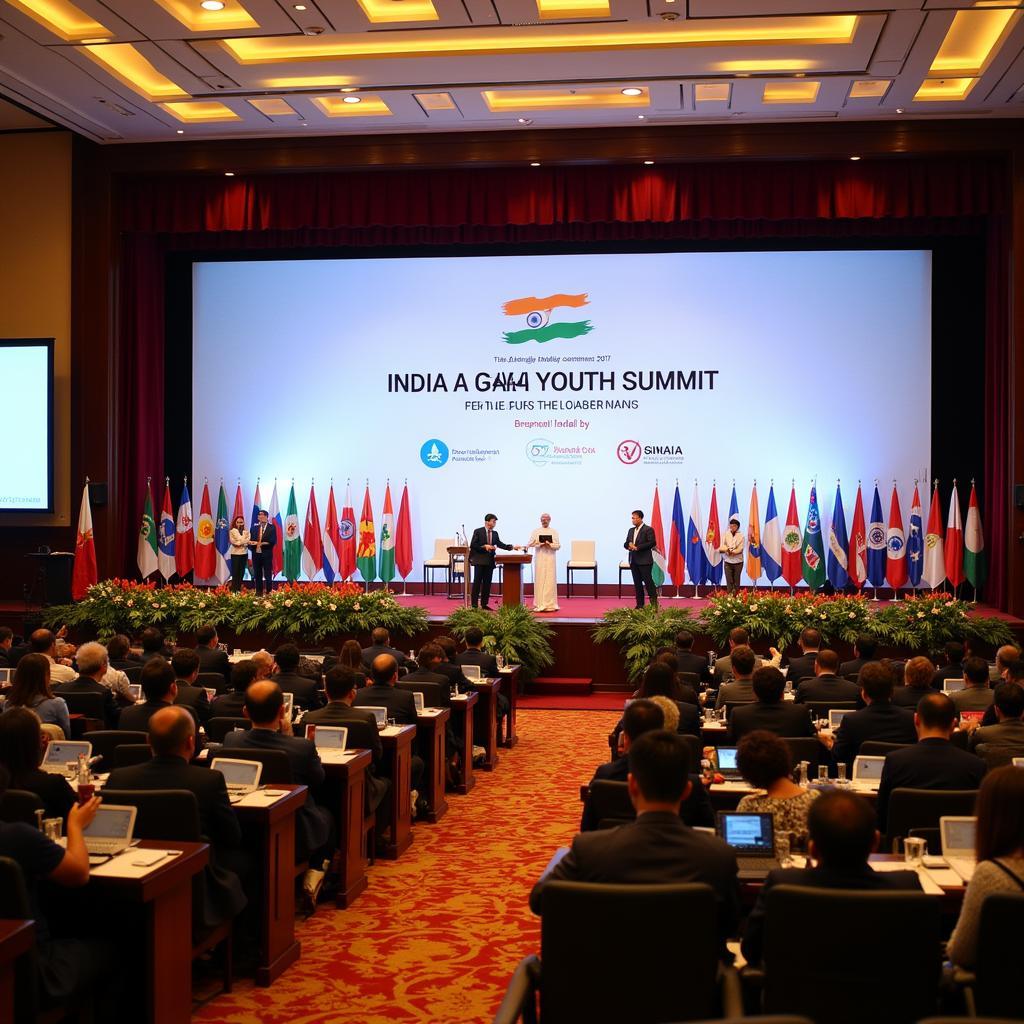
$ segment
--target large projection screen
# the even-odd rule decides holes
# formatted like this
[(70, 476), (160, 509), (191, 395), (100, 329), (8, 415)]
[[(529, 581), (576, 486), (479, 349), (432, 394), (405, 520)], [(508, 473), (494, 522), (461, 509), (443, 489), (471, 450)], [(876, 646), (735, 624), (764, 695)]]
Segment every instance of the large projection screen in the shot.
[(0, 404), (0, 437), (5, 438), (4, 454), (0, 462), (0, 512), (53, 512), (53, 373), (54, 339), (0, 339), (0, 379), (4, 386), (4, 399)]

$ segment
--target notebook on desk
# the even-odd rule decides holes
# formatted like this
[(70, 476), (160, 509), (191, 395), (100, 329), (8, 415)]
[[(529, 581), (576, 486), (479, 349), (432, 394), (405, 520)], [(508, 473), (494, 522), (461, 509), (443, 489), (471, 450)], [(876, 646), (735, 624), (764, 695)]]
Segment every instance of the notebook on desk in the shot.
[(348, 728), (344, 727), (335, 727), (310, 724), (306, 726), (306, 738), (314, 742), (321, 761), (327, 763), (340, 763), (346, 760), (345, 754), (347, 743)]
[(378, 730), (382, 730), (386, 727), (388, 714), (388, 710), (386, 707), (372, 706), (362, 706), (362, 710), (372, 712), (375, 717)]
[(859, 755), (854, 759), (852, 778), (852, 784), (855, 789), (869, 791), (877, 790), (878, 788), (885, 760), (885, 756), (875, 756)]
[(965, 883), (970, 881), (976, 867), (976, 850), (975, 845), (976, 825), (977, 817), (942, 816), (939, 821), (942, 855), (946, 863)]
[(263, 766), (260, 761), (216, 757), (210, 763), (210, 769), (220, 771), (224, 776), (229, 798), (234, 801), (258, 789)]
[(2, 668), (0, 671), (0, 686), (6, 687), (11, 684), (13, 670), (6, 668)]
[(90, 855), (112, 855), (126, 849), (131, 843), (137, 810), (134, 806), (101, 805), (97, 810), (93, 820), (83, 832), (83, 836), (87, 850)]
[(744, 880), (764, 879), (769, 871), (781, 867), (775, 853), (773, 817), (770, 813), (718, 812), (718, 835), (731, 847), (737, 858), (739, 879)]
[(66, 767), (69, 762), (78, 762), (80, 755), (84, 755), (87, 760), (91, 757), (92, 744), (85, 741), (69, 741), (53, 740), (48, 743), (42, 764), (40, 766), (42, 770), (49, 773), (66, 774)]

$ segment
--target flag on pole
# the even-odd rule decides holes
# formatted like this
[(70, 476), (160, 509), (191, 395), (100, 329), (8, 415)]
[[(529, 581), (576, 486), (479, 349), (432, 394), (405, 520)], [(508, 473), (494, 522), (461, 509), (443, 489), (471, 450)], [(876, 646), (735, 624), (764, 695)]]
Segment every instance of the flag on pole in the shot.
[(876, 480), (873, 497), (871, 512), (867, 535), (868, 552), (867, 557), (867, 578), (869, 583), (876, 588), (884, 584), (886, 571), (886, 550), (887, 534), (883, 520), (879, 493)]
[(183, 579), (195, 567), (195, 542), (193, 516), (191, 501), (187, 485), (187, 479), (185, 477), (178, 510), (176, 526), (175, 551), (175, 565), (179, 578)]
[(339, 552), (339, 575), (342, 581), (348, 581), (356, 571), (356, 520), (351, 498), (350, 484), (346, 486), (346, 496), (339, 528), (341, 541), (341, 548)]
[(230, 525), (227, 516), (227, 500), (222, 479), (219, 488), (217, 515), (215, 529), (216, 563), (214, 577), (219, 585), (225, 584), (230, 575), (229, 556), (230, 541), (229, 536)]
[(905, 536), (897, 488), (894, 481), (891, 499), (889, 524), (887, 534), (887, 557), (886, 580), (895, 591), (906, 583), (907, 576)]
[(197, 526), (197, 543), (195, 551), (195, 579), (209, 580), (213, 578), (216, 568), (216, 550), (214, 544), (215, 525), (213, 518), (208, 487), (208, 482), (204, 480), (204, 484), (201, 500), (200, 514)]
[(976, 589), (982, 586), (987, 578), (987, 565), (984, 547), (984, 538), (975, 485), (972, 480), (964, 537), (964, 573), (966, 578), (972, 585)]
[(143, 581), (158, 569), (158, 553), (157, 526), (154, 519), (154, 508), (151, 481), (147, 478), (147, 489), (138, 542), (137, 563), (141, 577)]
[(242, 517), (244, 522), (244, 500), (241, 486), (240, 479), (237, 482), (232, 514), (231, 521), (232, 526), (238, 517)]
[(707, 579), (708, 564), (700, 527), (701, 519), (697, 481), (695, 481), (690, 515), (687, 527), (687, 541), (685, 561), (693, 584), (698, 585), (705, 583)]
[(666, 560), (663, 524), (660, 503), (659, 489), (656, 483), (652, 508), (652, 517), (651, 524), (655, 534), (655, 547), (652, 553), (654, 561), (652, 568), (652, 579), (656, 588), (660, 588), (663, 584), (666, 577), (666, 571), (667, 565)]
[(956, 483), (954, 478), (950, 501), (945, 540), (945, 574), (955, 590), (964, 579), (964, 570), (963, 563), (964, 549), (962, 523)]
[(859, 589), (863, 587), (867, 577), (867, 539), (862, 494), (860, 483), (858, 487), (853, 521), (849, 538), (847, 571), (850, 583)]
[(299, 525), (294, 487), (294, 481), (292, 481), (290, 489), (284, 524), (283, 569), (284, 574), (289, 583), (297, 580), (301, 570), (302, 556), (302, 543)]
[(382, 517), (380, 541), (379, 576), (384, 583), (389, 583), (394, 579), (395, 571), (395, 538), (393, 509), (389, 482), (387, 482)]
[(723, 557), (719, 547), (721, 543), (720, 523), (717, 505), (716, 487), (713, 482), (712, 496), (710, 501), (708, 525), (705, 540), (705, 545), (707, 568), (707, 581), (716, 585), (720, 585), (723, 573), (722, 561)]
[(323, 535), (322, 569), (325, 581), (332, 585), (338, 576), (340, 541), (339, 524), (332, 481), (330, 488)]
[(413, 567), (413, 549), (411, 519), (407, 483), (403, 488), (397, 524), (395, 549), (396, 565), (399, 575), (405, 580), (411, 572)]
[(773, 485), (771, 483), (766, 511), (766, 517), (761, 555), (764, 573), (772, 584), (782, 575), (782, 543)]
[(938, 587), (944, 582), (946, 576), (945, 567), (944, 544), (942, 516), (938, 488), (938, 481), (934, 481), (924, 548), (924, 568), (921, 581), (932, 590)]
[(800, 525), (795, 494), (795, 485), (792, 485), (785, 527), (782, 536), (782, 576), (792, 588), (802, 579), (801, 538)]
[(358, 541), (356, 555), (356, 564), (362, 578), (366, 582), (372, 582), (376, 577), (376, 550), (375, 529), (368, 482), (365, 491), (358, 531)]
[(826, 561), (827, 578), (836, 590), (843, 590), (849, 581), (848, 558), (849, 540), (846, 529), (844, 508), (842, 502), (840, 485), (838, 481), (829, 533), (829, 549)]
[(72, 598), (76, 601), (84, 599), (89, 587), (98, 582), (98, 572), (91, 509), (89, 501), (89, 487), (87, 479), (83, 492), (77, 529), (74, 564), (72, 579)]
[(322, 531), (315, 495), (314, 485), (311, 483), (303, 534), (303, 543), (301, 557), (301, 567), (308, 580), (313, 581), (321, 571), (323, 558)]
[(169, 478), (165, 478), (165, 489), (158, 531), (158, 566), (160, 574), (168, 581), (175, 573), (175, 523), (169, 488)]
[(682, 585), (685, 580), (685, 555), (684, 540), (686, 536), (686, 526), (683, 514), (679, 489), (677, 481), (675, 489), (669, 543), (669, 549), (667, 555), (667, 568), (673, 583), (677, 588)]
[(751, 494), (748, 518), (746, 572), (752, 583), (756, 583), (761, 574), (762, 568), (761, 553), (762, 555), (759, 515), (758, 499), (755, 480)]
[[(282, 515), (280, 510), (277, 489), (276, 477), (268, 513), (268, 521), (274, 523), (276, 528), (276, 541), (273, 548), (272, 561), (272, 568), (273, 578), (283, 571), (284, 561), (284, 532)], [(257, 485), (257, 495), (260, 493)]]
[[(250, 535), (255, 536), (258, 529), (258, 514), (262, 507), (260, 489), (259, 478), (257, 478), (253, 501), (252, 511), (250, 519)], [(255, 574), (252, 567), (252, 554), (255, 549), (250, 547), (248, 551), (248, 565), (250, 572), (250, 576), (255, 580)], [(278, 534), (280, 539), (280, 525), (278, 525)], [(272, 513), (269, 518), (273, 518)], [(275, 576), (277, 571), (275, 567)]]
[(909, 531), (906, 547), (907, 574), (910, 584), (916, 589), (920, 584), (922, 576), (924, 539), (923, 534), (923, 516), (917, 481), (915, 481), (909, 524)]
[(811, 590), (815, 590), (825, 582), (825, 560), (819, 511), (815, 484), (811, 488), (803, 541), (802, 562), (802, 575)]

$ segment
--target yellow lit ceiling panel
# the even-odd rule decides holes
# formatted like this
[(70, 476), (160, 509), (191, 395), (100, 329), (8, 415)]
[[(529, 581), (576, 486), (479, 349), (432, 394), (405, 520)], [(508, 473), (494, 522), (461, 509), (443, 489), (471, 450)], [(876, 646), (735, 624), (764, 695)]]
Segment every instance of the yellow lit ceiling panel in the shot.
[(715, 83), (697, 83), (694, 88), (694, 98), (696, 103), (707, 102), (727, 102), (730, 97), (731, 84), (727, 82), (719, 82)]
[(956, 101), (965, 99), (976, 84), (977, 79), (968, 77), (959, 77), (944, 79), (926, 79), (921, 85), (914, 97), (914, 101)]
[(934, 77), (952, 76), (956, 77), (975, 76), (980, 74), (997, 50), (999, 44), (1011, 21), (1018, 13), (1012, 10), (960, 10), (956, 14), (928, 73)]
[(217, 101), (188, 101), (184, 102), (164, 102), (157, 104), (180, 121), (187, 123), (215, 123), (241, 120), (240, 116), (224, 104)]
[(370, 22), (376, 24), (427, 21), (439, 21), (439, 15), (432, 0), (356, 0)]
[(881, 80), (863, 80), (854, 82), (851, 87), (849, 94), (850, 99), (871, 98), (879, 98), (884, 96), (892, 83), (890, 79), (883, 79)]
[(248, 103), (261, 113), (269, 117), (286, 116), (297, 116), (297, 112), (285, 99), (278, 97), (254, 98), (248, 99)]
[(711, 70), (726, 73), (753, 73), (794, 72), (818, 70), (818, 62), (813, 60), (790, 58), (782, 59), (741, 59), (716, 62), (711, 66)]
[(619, 88), (597, 88), (587, 89), (486, 90), (481, 93), (491, 112), (506, 112), (560, 110), (587, 108), (646, 108), (651, 104), (647, 88), (642, 89), (639, 95), (624, 95)]
[(26, 15), (65, 41), (69, 42), (106, 39), (114, 34), (103, 25), (67, 0), (7, 0), (8, 4)]
[(609, 17), (611, 12), (609, 0), (536, 0), (538, 15), (543, 19), (594, 18)]
[(219, 10), (206, 10), (195, 0), (155, 0), (159, 5), (189, 30), (195, 32), (217, 31), (227, 32), (260, 28), (259, 24), (248, 12), (239, 0), (224, 0), (224, 7)]
[(424, 110), (429, 111), (454, 110), (456, 106), (449, 92), (440, 92), (438, 93), (415, 93), (414, 97)]
[(82, 46), (82, 51), (130, 89), (151, 101), (187, 97), (189, 93), (158, 71), (142, 53), (130, 43)]
[(765, 82), (762, 100), (766, 104), (800, 104), (815, 103), (821, 82), (802, 80)]
[(357, 84), (357, 79), (350, 76), (329, 75), (321, 76), (297, 76), (275, 77), (263, 79), (258, 83), (259, 87), (269, 89), (297, 89), (341, 87)]
[(313, 102), (325, 115), (332, 118), (349, 117), (384, 116), (391, 116), (392, 112), (385, 102), (378, 96), (370, 94), (360, 94), (360, 102), (356, 103), (347, 102), (343, 96), (330, 96), (314, 97)]

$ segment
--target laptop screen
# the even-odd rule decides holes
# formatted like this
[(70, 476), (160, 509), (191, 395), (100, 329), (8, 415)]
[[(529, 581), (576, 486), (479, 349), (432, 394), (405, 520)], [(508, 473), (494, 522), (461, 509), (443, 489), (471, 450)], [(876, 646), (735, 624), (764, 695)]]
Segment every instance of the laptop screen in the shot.
[(414, 690), (413, 695), (415, 708), (417, 713), (424, 711), (425, 705), (424, 694)]
[(50, 741), (46, 748), (45, 763), (53, 765), (63, 765), (69, 762), (76, 761), (80, 755), (84, 754), (88, 759), (91, 755), (91, 746), (90, 742), (72, 741), (58, 741)]
[(386, 707), (368, 706), (364, 706), (362, 710), (367, 710), (373, 712), (378, 728), (384, 727), (386, 723), (388, 709)]
[(468, 680), (479, 680), (481, 677), (481, 670), (480, 666), (474, 665), (465, 665), (461, 666), (463, 674)]
[(943, 853), (947, 855), (965, 855), (974, 856), (975, 850), (976, 817), (942, 817), (940, 821)]
[(716, 747), (716, 753), (717, 763), (720, 770), (738, 770), (737, 765), (737, 747)]
[(829, 727), (832, 732), (837, 731), (844, 716), (851, 713), (849, 709), (833, 709), (829, 711)]
[(855, 758), (853, 772), (853, 780), (860, 782), (876, 782), (880, 780), (885, 760), (884, 756), (868, 756), (862, 755)]
[(257, 761), (251, 761), (216, 758), (211, 763), (211, 768), (220, 771), (224, 776), (226, 783), (230, 785), (250, 785), (254, 786), (258, 784), (262, 769), (262, 764)]
[(720, 834), (727, 844), (740, 854), (749, 854), (770, 855), (774, 850), (772, 815), (767, 813), (722, 812), (719, 816)]
[(315, 725), (307, 725), (306, 738), (313, 740), (318, 748), (326, 749), (345, 750), (347, 741), (347, 727), (334, 727)]
[(0, 670), (0, 686), (6, 686), (10, 684), (11, 680), (12, 669), (4, 668)]
[(83, 833), (86, 838), (97, 839), (113, 839), (128, 838), (131, 832), (135, 809), (131, 807), (105, 806), (99, 806), (93, 820)]
[(947, 679), (943, 681), (943, 692), (946, 694), (964, 689), (965, 683), (963, 678)]

